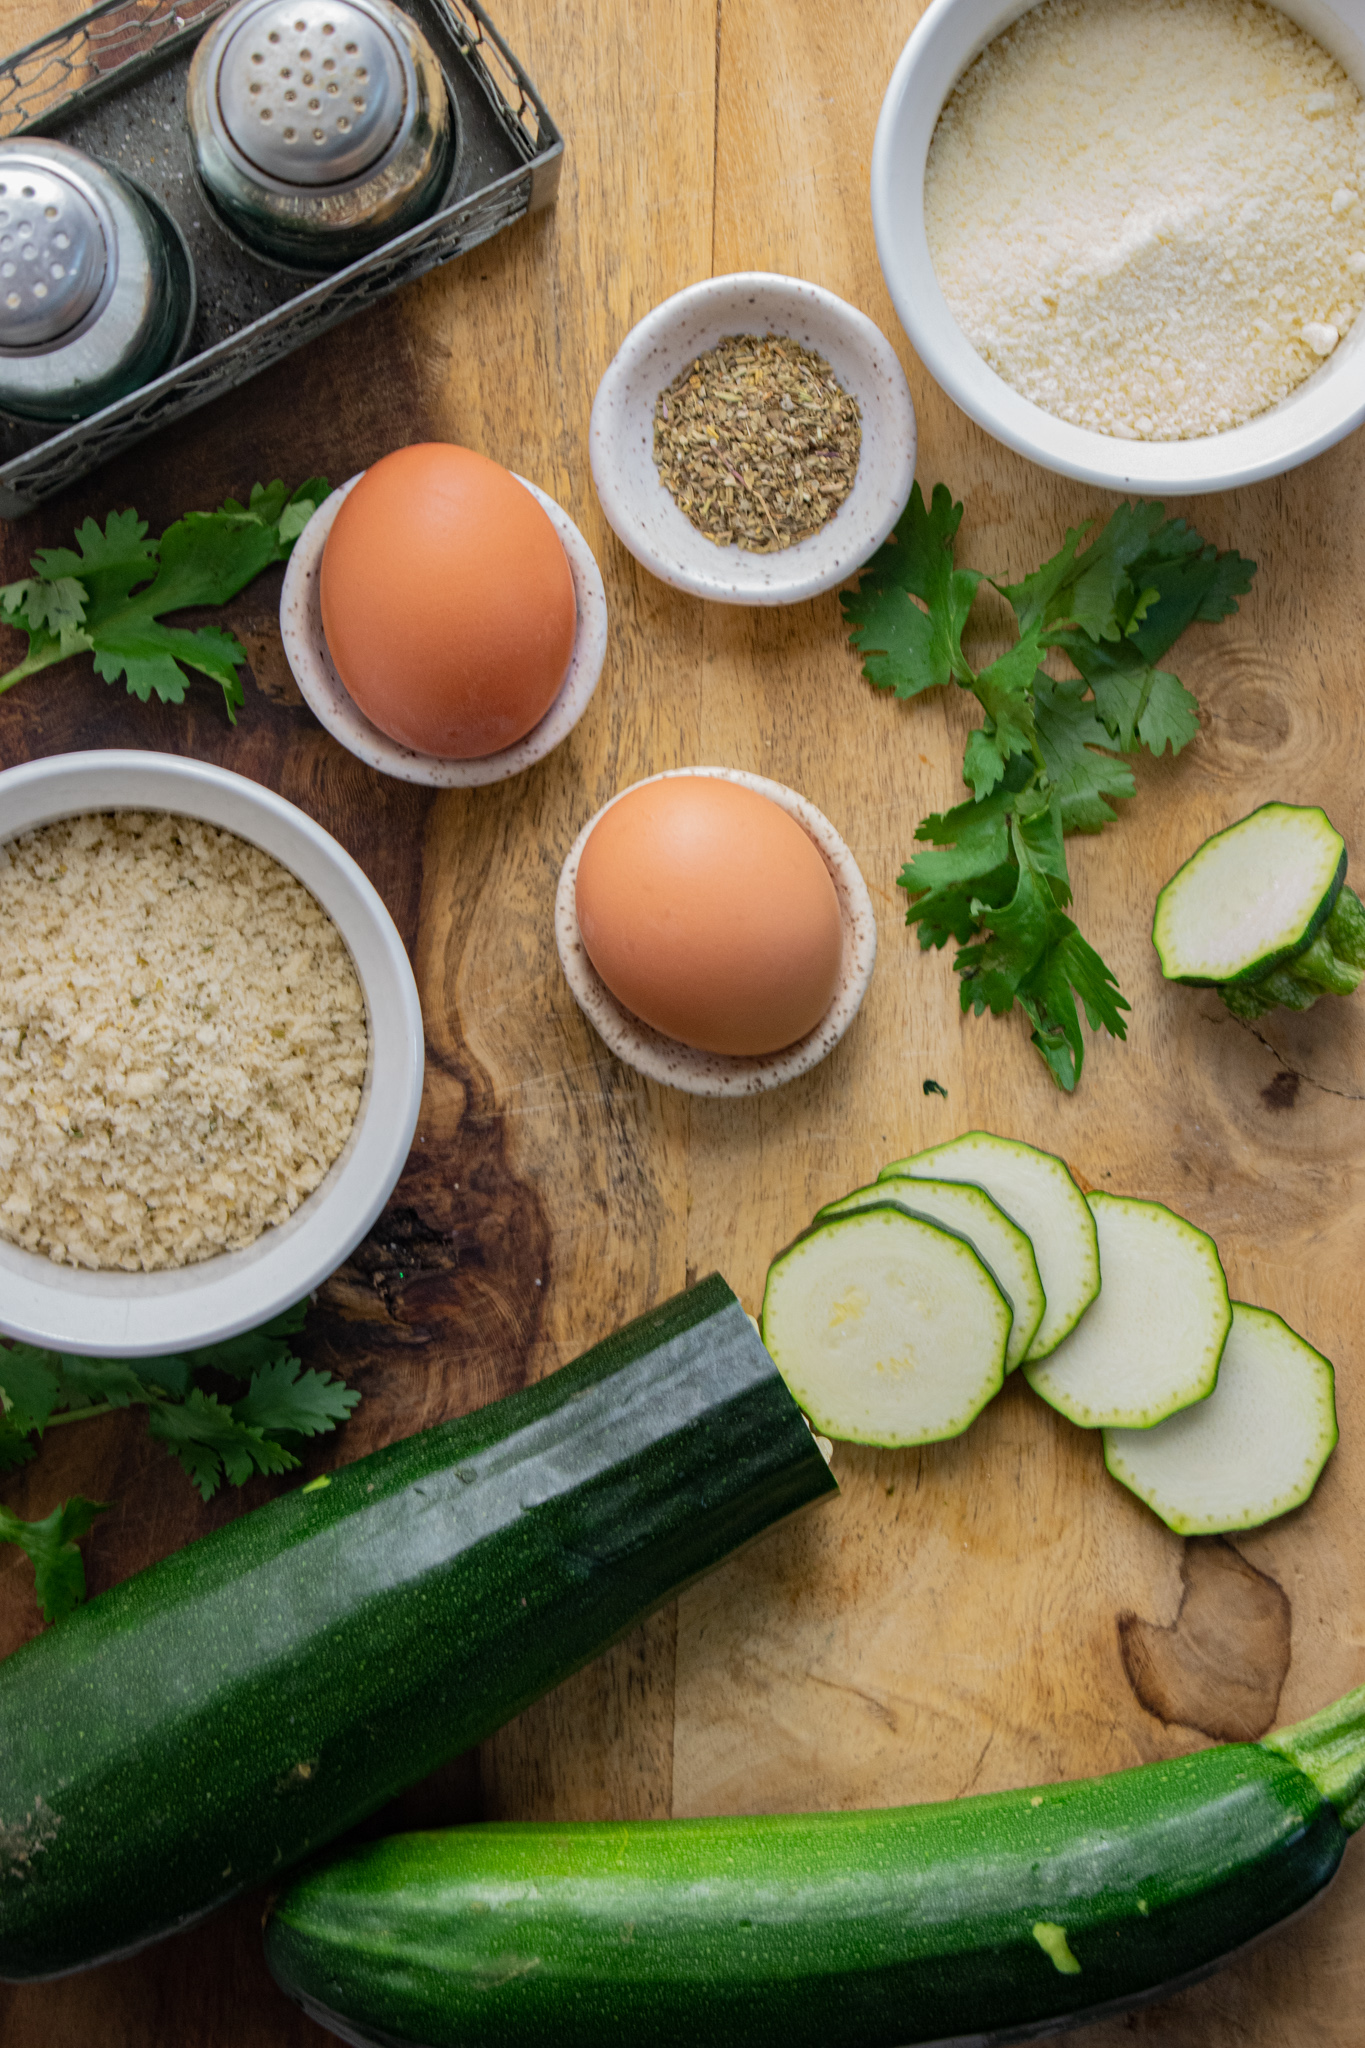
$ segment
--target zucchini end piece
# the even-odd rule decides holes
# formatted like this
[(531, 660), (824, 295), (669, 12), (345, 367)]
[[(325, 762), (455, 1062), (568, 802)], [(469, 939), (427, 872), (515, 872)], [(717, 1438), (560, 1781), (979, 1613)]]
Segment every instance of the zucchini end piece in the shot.
[(1254, 980), (1219, 984), (1218, 993), (1230, 1012), (1245, 1021), (1253, 1021), (1279, 1006), (1298, 1012), (1312, 1006), (1321, 995), (1350, 995), (1365, 975), (1365, 908), (1353, 891), (1343, 885), (1321, 930), (1302, 953)]
[(1308, 950), (1327, 921), (1344, 881), (1347, 855), (1343, 839), (1320, 808), (1272, 802), (1207, 839), (1158, 893), (1151, 934), (1166, 979), (1195, 985), (1218, 986), (1258, 981)]

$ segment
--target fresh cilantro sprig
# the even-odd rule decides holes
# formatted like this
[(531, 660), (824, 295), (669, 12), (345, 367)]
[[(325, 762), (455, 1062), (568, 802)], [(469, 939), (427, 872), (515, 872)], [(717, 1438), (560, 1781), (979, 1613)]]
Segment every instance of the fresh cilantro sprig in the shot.
[(33, 1566), (36, 1596), (46, 1622), (62, 1619), (85, 1598), (86, 1585), (83, 1559), (77, 1546), (99, 1513), (104, 1512), (108, 1504), (92, 1502), (77, 1494), (40, 1520), (26, 1521), (0, 1505), (0, 1542), (14, 1543), (27, 1554)]
[[(301, 1440), (334, 1430), (354, 1410), (361, 1396), (330, 1374), (304, 1369), (289, 1341), (302, 1326), (308, 1304), (301, 1303), (251, 1332), (218, 1345), (167, 1356), (125, 1362), (50, 1352), (22, 1344), (0, 1345), (0, 1474), (32, 1459), (46, 1430), (138, 1404), (146, 1406), (149, 1433), (168, 1448), (208, 1502), (223, 1481), (240, 1486), (256, 1473), (277, 1474), (298, 1467)], [(102, 1508), (77, 1496), (40, 1521), (28, 1522), (0, 1506), (0, 1540), (23, 1547), (34, 1563), (37, 1596), (49, 1621), (66, 1612), (84, 1596), (84, 1572), (75, 1544)]]
[(109, 514), (103, 532), (91, 517), (76, 530), (76, 547), (41, 550), (31, 560), (32, 575), (0, 589), (0, 619), (29, 636), (26, 657), (0, 678), (0, 695), (25, 678), (85, 650), (93, 655), (96, 672), (108, 683), (124, 678), (128, 692), (146, 703), (153, 693), (164, 702), (182, 703), (194, 668), (221, 684), (230, 722), (245, 698), (238, 670), (248, 658), (234, 635), (209, 625), (193, 629), (162, 624), (164, 615), (199, 606), (225, 604), (269, 565), (287, 558), (312, 513), (330, 491), (326, 479), (317, 476), (290, 493), (282, 481), (254, 486), (246, 506), (230, 498), (215, 512), (190, 512), (154, 541), (134, 510)]
[[(927, 507), (918, 483), (895, 532), (864, 568), (857, 589), (842, 598), (851, 644), (863, 654), (866, 679), (904, 700), (952, 682), (976, 695), (986, 716), (967, 741), (962, 774), (973, 797), (920, 823), (915, 836), (930, 849), (913, 855), (898, 877), (923, 949), (955, 942), (962, 1009), (1004, 1015), (1017, 1003), (1031, 1021), (1033, 1041), (1060, 1087), (1074, 1089), (1083, 1068), (1082, 1008), (1091, 1028), (1125, 1038), (1127, 1004), (1112, 973), (1066, 912), (1072, 896), (1064, 844), (1067, 834), (1100, 832), (1136, 788), (1125, 754), (1178, 752), (1199, 732), (1198, 702), (1159, 662), (1188, 625), (1227, 617), (1250, 587), (1256, 564), (1213, 546), (1155, 502), (1122, 503), (1092, 539), (1093, 522), (1070, 530), (1057, 554), (1016, 585), (992, 584), (1014, 609), (1016, 644), (978, 672), (963, 652), (963, 633), (984, 574), (955, 565), (954, 543), (964, 509), (938, 484)], [(1063, 654), (1076, 674), (1059, 680), (1040, 665), (1049, 654)]]

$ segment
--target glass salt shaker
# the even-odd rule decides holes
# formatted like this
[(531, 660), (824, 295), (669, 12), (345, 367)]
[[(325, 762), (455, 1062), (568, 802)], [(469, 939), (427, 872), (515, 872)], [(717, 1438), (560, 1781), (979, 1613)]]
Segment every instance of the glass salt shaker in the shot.
[(39, 137), (0, 140), (0, 409), (24, 419), (55, 422), (79, 420), (152, 381), (185, 351), (193, 324), (195, 297), (193, 262), (179, 230), (156, 202), (115, 169), (60, 142)]
[(187, 118), (200, 179), (222, 222), (255, 253), (285, 267), (318, 273), (352, 262), (434, 211), (452, 177), (459, 137), (440, 63), (414, 22), (387, 0), (239, 0), (211, 26), (196, 49), (187, 87)]

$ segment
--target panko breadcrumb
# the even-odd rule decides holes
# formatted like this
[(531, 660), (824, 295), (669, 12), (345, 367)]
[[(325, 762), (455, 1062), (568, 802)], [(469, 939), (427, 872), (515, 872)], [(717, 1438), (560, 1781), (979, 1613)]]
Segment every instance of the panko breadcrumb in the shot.
[(249, 1245), (293, 1212), (341, 1152), (358, 1109), (369, 1047), (363, 993), (340, 932), (307, 890), (274, 858), (230, 833), (182, 816), (123, 811), (65, 818), (0, 845), (0, 1237), (63, 1264), (136, 1272), (182, 1266)]

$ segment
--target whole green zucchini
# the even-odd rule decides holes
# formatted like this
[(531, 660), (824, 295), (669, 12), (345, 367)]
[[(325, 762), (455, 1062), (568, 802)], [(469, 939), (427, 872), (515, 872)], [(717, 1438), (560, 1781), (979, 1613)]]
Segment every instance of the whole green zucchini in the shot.
[(59, 1974), (141, 1945), (298, 1860), (521, 1710), (737, 1546), (812, 1499), (837, 1490), (818, 1448), (733, 1293), (714, 1275), (630, 1325), (533, 1388), (391, 1446), (248, 1514), (98, 1597), (0, 1665), (0, 1978)]
[(1225, 1746), (1095, 1779), (896, 1810), (637, 1823), (480, 1825), (377, 1842), (291, 1883), (267, 1919), (266, 1954), (279, 1983), (345, 2040), (394, 2048), (745, 2048), (901, 2048), (901, 2044), (1012, 2041), (1153, 1998), (1194, 1979), (1313, 1898), (1336, 1870), (1348, 1834), (1365, 1816), (1365, 1686), (1320, 1716), (1258, 1744)]

